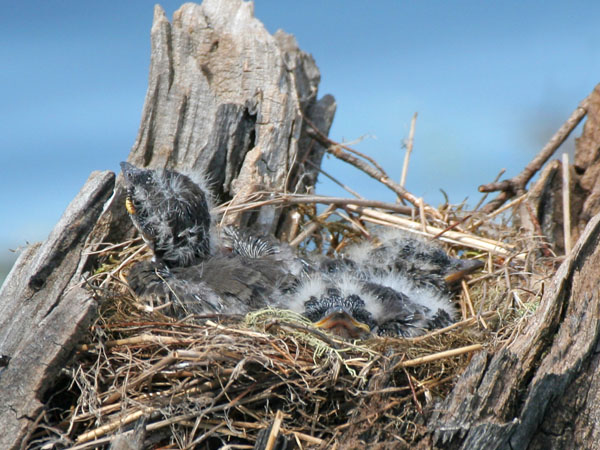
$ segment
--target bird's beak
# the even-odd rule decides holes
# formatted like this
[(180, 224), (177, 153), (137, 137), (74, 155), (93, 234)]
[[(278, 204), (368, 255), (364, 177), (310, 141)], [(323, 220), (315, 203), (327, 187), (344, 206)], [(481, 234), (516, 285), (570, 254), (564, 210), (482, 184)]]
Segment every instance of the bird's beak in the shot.
[(358, 338), (370, 333), (370, 326), (358, 321), (345, 311), (341, 310), (337, 310), (314, 324), (317, 327), (331, 332), (345, 338)]
[(449, 273), (445, 275), (444, 279), (447, 284), (452, 284), (463, 279), (467, 275), (484, 266), (484, 262), (477, 260), (465, 260), (461, 261), (462, 267), (458, 270)]
[(125, 202), (126, 209), (129, 214), (134, 215), (136, 212), (133, 202), (129, 196), (127, 196)]

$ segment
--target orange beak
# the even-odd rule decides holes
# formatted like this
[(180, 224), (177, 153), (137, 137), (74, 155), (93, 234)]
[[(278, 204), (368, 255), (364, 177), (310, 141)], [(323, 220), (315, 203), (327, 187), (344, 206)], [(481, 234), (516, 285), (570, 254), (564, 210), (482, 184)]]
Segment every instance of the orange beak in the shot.
[(484, 266), (484, 262), (477, 260), (472, 260), (468, 261), (464, 261), (463, 268), (454, 272), (449, 273), (445, 275), (444, 279), (447, 284), (451, 284), (461, 280), (467, 275)]
[(367, 325), (354, 319), (350, 314), (342, 310), (337, 310), (315, 323), (315, 326), (333, 333), (343, 338), (351, 338), (355, 339), (370, 333), (370, 327)]
[(126, 209), (129, 214), (134, 215), (136, 212), (135, 208), (132, 201), (130, 197), (128, 196), (125, 201), (125, 203)]

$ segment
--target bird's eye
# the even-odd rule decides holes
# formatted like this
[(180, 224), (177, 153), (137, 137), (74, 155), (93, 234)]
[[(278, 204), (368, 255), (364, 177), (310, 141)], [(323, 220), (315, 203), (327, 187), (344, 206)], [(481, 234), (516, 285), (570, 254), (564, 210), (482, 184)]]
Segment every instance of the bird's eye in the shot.
[(136, 208), (135, 210), (134, 204), (130, 196), (127, 196), (125, 202), (126, 209), (129, 214), (134, 215), (136, 212)]

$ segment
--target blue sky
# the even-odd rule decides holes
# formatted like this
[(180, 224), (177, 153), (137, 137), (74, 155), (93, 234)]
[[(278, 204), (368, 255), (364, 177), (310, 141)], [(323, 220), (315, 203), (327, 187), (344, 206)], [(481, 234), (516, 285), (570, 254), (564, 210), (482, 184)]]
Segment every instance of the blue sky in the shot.
[[(403, 156), (402, 142), (406, 138), (413, 113), (418, 111), (415, 146), (407, 181), (408, 189), (435, 205), (442, 203), (441, 187), (455, 204), (467, 197), (475, 203), (479, 184), (491, 181), (502, 167), (509, 176), (517, 174), (600, 79), (600, 2), (594, 1), (391, 1), (294, 1), (256, 0), (255, 14), (271, 33), (280, 28), (295, 35), (302, 49), (314, 55), (322, 76), (320, 94), (332, 93), (339, 104), (331, 135), (334, 140), (352, 140), (367, 135), (356, 147), (379, 160), (394, 178), (399, 178)], [(0, 260), (12, 257), (8, 249), (44, 239), (92, 170), (118, 170), (118, 162), (126, 158), (136, 136), (147, 86), (153, 2), (137, 0), (96, 2), (74, 1), (0, 1), (0, 62)], [(369, 198), (390, 200), (394, 197), (376, 183), (329, 158), (324, 168)], [(317, 188), (323, 194), (344, 194), (324, 179)], [(170, 18), (182, 2), (167, 1), (161, 3)]]

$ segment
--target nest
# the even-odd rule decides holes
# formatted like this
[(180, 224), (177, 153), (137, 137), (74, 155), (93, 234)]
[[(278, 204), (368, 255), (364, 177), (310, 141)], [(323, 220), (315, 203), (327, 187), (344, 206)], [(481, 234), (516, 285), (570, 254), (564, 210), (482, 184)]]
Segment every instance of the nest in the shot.
[[(244, 317), (217, 315), (176, 320), (163, 314), (162, 310), (141, 303), (125, 284), (126, 274), (133, 263), (151, 255), (139, 239), (96, 248), (97, 270), (86, 282), (102, 307), (85, 341), (47, 399), (47, 414), (29, 438), (29, 448), (63, 448), (84, 449), (108, 446), (118, 435), (160, 449), (223, 448), (319, 448), (410, 447), (427, 433), (426, 419), (450, 391), (476, 351), (493, 352), (516, 336), (540, 303), (544, 281), (554, 273), (557, 262), (541, 239), (523, 239), (508, 212), (524, 199), (524, 195), (492, 213), (464, 210), (464, 205), (446, 205), (436, 209), (417, 201), (399, 188), (394, 189), (416, 206), (408, 217), (406, 205), (322, 197), (267, 193), (240, 205), (224, 205), (216, 212), (229, 213), (275, 204), (293, 210), (284, 238), (301, 251), (335, 255), (350, 243), (369, 237), (371, 224), (401, 228), (440, 241), (451, 255), (486, 261), (484, 270), (463, 281), (455, 297), (462, 319), (450, 326), (413, 338), (376, 338), (354, 342), (344, 341), (315, 329), (305, 318), (287, 311), (269, 309), (253, 312)], [(317, 212), (316, 203), (330, 204), (324, 212)], [(382, 176), (388, 188), (391, 182)], [(334, 148), (337, 157), (342, 149)]]
[[(117, 433), (132, 439), (141, 432), (150, 448), (248, 448), (290, 444), (299, 448), (327, 448), (342, 443), (350, 448), (368, 445), (412, 445), (426, 432), (424, 417), (446, 396), (476, 350), (491, 352), (511, 339), (534, 311), (541, 297), (541, 281), (553, 265), (536, 251), (527, 250), (518, 242), (516, 232), (508, 225), (487, 223), (487, 236), (455, 230), (447, 247), (448, 252), (487, 260), (487, 269), (464, 282), (456, 298), (463, 319), (451, 326), (414, 338), (374, 338), (365, 341), (347, 342), (317, 330), (305, 318), (287, 311), (267, 309), (239, 317), (213, 315), (177, 321), (138, 301), (124, 282), (127, 269), (136, 261), (149, 257), (149, 250), (137, 239), (97, 249), (98, 270), (87, 282), (101, 303), (100, 313), (85, 344), (79, 347), (76, 359), (64, 371), (61, 390), (55, 390), (48, 401), (47, 423), (32, 435), (30, 448), (41, 448), (51, 442), (57, 447), (94, 448), (109, 444)], [(337, 221), (318, 213), (312, 204), (299, 206), (300, 229), (313, 228), (303, 245), (313, 251), (333, 254), (368, 231), (369, 213), (345, 210)], [(398, 216), (379, 211), (378, 224), (388, 218), (387, 226), (397, 226)], [(453, 207), (437, 225), (447, 225), (462, 212)], [(411, 219), (401, 218), (421, 228), (421, 234), (438, 235), (435, 226), (424, 227)], [(496, 240), (494, 252), (475, 248), (478, 241), (485, 248), (493, 233)], [(471, 240), (467, 248), (455, 233)], [(478, 222), (471, 216), (471, 225)]]

